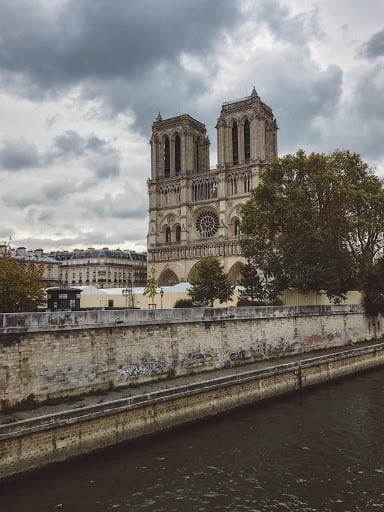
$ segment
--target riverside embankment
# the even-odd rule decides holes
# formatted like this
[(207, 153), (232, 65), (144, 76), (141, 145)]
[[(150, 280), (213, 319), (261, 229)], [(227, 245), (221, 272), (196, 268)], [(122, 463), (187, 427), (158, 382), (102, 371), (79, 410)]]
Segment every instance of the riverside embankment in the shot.
[[(309, 387), (379, 366), (384, 364), (384, 343), (365, 345), (355, 349), (331, 353), (281, 364), (254, 369), (237, 369), (216, 371), (213, 378), (207, 380), (207, 375), (196, 375), (180, 379), (189, 383), (182, 384), (177, 378), (173, 382), (152, 384), (152, 391), (138, 388), (127, 391), (131, 396), (112, 400), (110, 395), (88, 398), (83, 402), (55, 407), (59, 412), (46, 414), (47, 407), (10, 415), (3, 414), (3, 419), (11, 422), (0, 425), (0, 479), (5, 478), (77, 457), (131, 439), (137, 438), (225, 412), (232, 409)], [(20, 415), (26, 419), (15, 420)], [(216, 376), (224, 372), (225, 376)]]
[[(247, 308), (215, 310), (147, 312), (137, 319), (137, 312), (119, 312), (119, 318), (100, 314), (92, 325), (89, 315), (71, 313), (46, 317), (14, 316), (2, 319), (3, 330), (0, 338), (1, 360), (0, 365), (9, 382), (12, 371), (8, 363), (13, 361), (16, 374), (12, 382), (23, 384), (14, 390), (15, 397), (31, 397), (31, 388), (36, 405), (45, 397), (54, 397), (58, 400), (74, 396), (81, 396), (83, 391), (112, 390), (101, 399), (94, 397), (80, 403), (58, 405), (55, 413), (47, 414), (47, 406), (11, 415), (5, 406), (0, 427), (0, 478), (7, 477), (69, 459), (105, 447), (227, 411), (233, 408), (246, 405), (381, 365), (384, 361), (384, 346), (381, 342), (347, 350), (353, 344), (377, 338), (381, 333), (381, 323), (368, 321), (358, 307), (335, 307), (285, 308)], [(337, 353), (311, 357), (305, 353), (339, 347), (345, 347)], [(296, 359), (288, 362), (266, 360), (289, 355)], [(120, 390), (132, 395), (119, 398), (112, 396)], [(79, 382), (69, 380), (73, 366)], [(162, 365), (156, 364), (155, 357), (161, 357)], [(119, 377), (114, 384), (111, 380), (116, 373)], [(94, 368), (86, 373), (87, 364)], [(14, 398), (14, 404), (23, 402)], [(154, 386), (150, 390), (141, 386)]]

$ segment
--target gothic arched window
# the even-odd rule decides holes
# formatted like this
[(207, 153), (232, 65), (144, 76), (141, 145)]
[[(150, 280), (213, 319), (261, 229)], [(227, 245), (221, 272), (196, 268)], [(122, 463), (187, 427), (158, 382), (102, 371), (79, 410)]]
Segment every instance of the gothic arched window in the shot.
[(181, 240), (181, 228), (179, 225), (176, 227), (175, 234), (176, 242), (180, 242)]
[(234, 224), (234, 236), (239, 236), (240, 234), (240, 221), (237, 219), (235, 219)]
[(171, 241), (171, 231), (170, 227), (167, 227), (165, 231), (165, 239), (166, 243), (170, 243)]
[(181, 149), (180, 138), (178, 134), (176, 134), (175, 141), (175, 174), (177, 177), (180, 173), (181, 169)]
[(164, 143), (164, 173), (165, 177), (169, 177), (170, 175), (170, 146), (169, 139), (170, 138), (166, 137)]
[(233, 123), (232, 132), (232, 148), (233, 164), (238, 164), (238, 126), (236, 122)]
[(250, 125), (248, 119), (247, 119), (244, 124), (244, 152), (245, 160), (246, 162), (250, 160)]

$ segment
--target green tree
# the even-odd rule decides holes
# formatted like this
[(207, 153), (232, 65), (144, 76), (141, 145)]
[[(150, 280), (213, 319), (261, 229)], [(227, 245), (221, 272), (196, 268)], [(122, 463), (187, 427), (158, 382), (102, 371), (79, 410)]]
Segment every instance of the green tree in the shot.
[(12, 258), (9, 254), (5, 254), (0, 257), (0, 312), (4, 313), (11, 312), (24, 312), (35, 311), (45, 303), (45, 296), (41, 281), (43, 270), (42, 265), (23, 260), (19, 260)]
[(238, 306), (253, 305), (270, 305), (280, 303), (276, 289), (275, 290), (274, 280), (268, 280), (265, 276), (261, 279), (259, 269), (252, 259), (248, 259), (247, 264), (243, 266), (240, 273), (241, 277), (239, 284), (242, 288), (240, 291), (239, 297)]
[(254, 190), (251, 198), (243, 209), (242, 231), (245, 235), (242, 242), (243, 254), (247, 257), (252, 257), (256, 265), (268, 276), (274, 276), (278, 292), (290, 286), (302, 291), (325, 291), (330, 298), (339, 301), (352, 286), (361, 288), (381, 249), (382, 229), (384, 221), (384, 198), (383, 183), (363, 161), (359, 155), (344, 151), (335, 151), (327, 155), (313, 153), (308, 156), (301, 150), (294, 154), (275, 160), (263, 171), (261, 184)]
[(251, 259), (248, 259), (247, 264), (242, 267), (241, 272), (241, 278), (239, 284), (242, 288), (240, 291), (240, 296), (238, 305), (265, 305), (267, 300), (265, 288), (260, 277), (258, 269)]
[(155, 277), (155, 270), (152, 266), (146, 283), (146, 285), (142, 295), (144, 295), (148, 296), (150, 300), (150, 305), (154, 305), (154, 299), (157, 293), (157, 281)]
[(213, 306), (215, 300), (218, 299), (222, 303), (231, 300), (233, 293), (233, 288), (228, 277), (223, 270), (222, 266), (217, 258), (210, 256), (203, 258), (197, 263), (193, 277), (191, 280), (191, 288), (187, 291), (194, 303), (205, 306)]
[(384, 257), (381, 257), (367, 273), (366, 279), (363, 288), (363, 303), (367, 316), (377, 316), (380, 312), (383, 316), (384, 312)]

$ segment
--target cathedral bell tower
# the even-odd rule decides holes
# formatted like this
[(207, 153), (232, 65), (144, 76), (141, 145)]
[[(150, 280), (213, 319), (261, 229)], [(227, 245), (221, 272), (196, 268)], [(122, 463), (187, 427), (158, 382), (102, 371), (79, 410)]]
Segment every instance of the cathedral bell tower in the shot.
[(148, 181), (149, 205), (148, 267), (154, 267), (160, 287), (190, 280), (196, 264), (201, 257), (212, 255), (220, 260), (234, 283), (238, 280), (241, 267), (244, 263), (239, 245), (241, 208), (250, 197), (252, 189), (258, 185), (260, 170), (277, 155), (277, 126), (271, 109), (261, 101), (254, 88), (250, 96), (223, 104), (217, 123), (218, 163), (217, 169), (209, 170), (209, 142), (205, 126), (187, 114), (163, 120), (159, 112), (152, 126), (151, 149), (151, 177)]

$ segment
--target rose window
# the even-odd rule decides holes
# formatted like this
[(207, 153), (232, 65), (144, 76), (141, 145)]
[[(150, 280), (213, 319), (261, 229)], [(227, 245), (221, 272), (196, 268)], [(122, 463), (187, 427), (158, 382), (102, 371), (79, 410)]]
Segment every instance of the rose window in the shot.
[(217, 232), (219, 225), (219, 221), (218, 216), (214, 213), (210, 211), (203, 211), (198, 217), (196, 223), (196, 228), (199, 233), (201, 237), (212, 237)]

